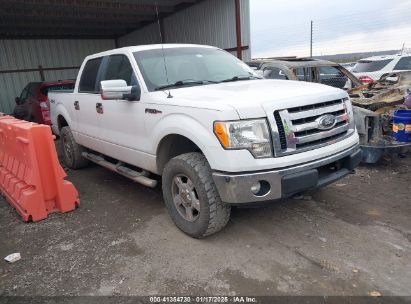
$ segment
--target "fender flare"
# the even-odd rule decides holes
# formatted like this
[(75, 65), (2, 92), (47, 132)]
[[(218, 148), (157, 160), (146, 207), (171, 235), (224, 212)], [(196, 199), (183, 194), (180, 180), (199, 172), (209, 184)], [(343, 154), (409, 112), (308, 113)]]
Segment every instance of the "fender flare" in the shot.
[(58, 133), (61, 133), (59, 132), (58, 121), (58, 117), (61, 116), (62, 116), (70, 127), (72, 125), (72, 121), (70, 116), (67, 110), (62, 104), (58, 104), (57, 106), (56, 104), (56, 110), (55, 108), (56, 114), (56, 126), (55, 128)]
[[(215, 162), (215, 153), (211, 153), (214, 148), (221, 148), (221, 146), (214, 134), (211, 125), (209, 130), (192, 117), (184, 114), (171, 114), (158, 121), (152, 132), (153, 144), (150, 150), (157, 156), (161, 142), (167, 135), (179, 135), (185, 137), (194, 143), (202, 152), (208, 161), (212, 169)], [(175, 124), (177, 120), (179, 124)]]

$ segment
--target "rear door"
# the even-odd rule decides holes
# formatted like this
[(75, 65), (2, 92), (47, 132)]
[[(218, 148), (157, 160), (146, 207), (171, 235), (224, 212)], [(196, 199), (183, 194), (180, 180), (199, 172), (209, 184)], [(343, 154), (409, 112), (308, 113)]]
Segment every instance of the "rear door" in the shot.
[(314, 67), (299, 67), (295, 69), (295, 74), (298, 80), (302, 81), (311, 82), (316, 82), (316, 71)]
[(101, 149), (101, 139), (103, 136), (104, 131), (99, 128), (98, 121), (98, 115), (96, 105), (102, 102), (99, 90), (99, 86), (98, 77), (103, 65), (103, 57), (89, 59), (85, 64), (80, 77), (77, 89), (77, 93), (74, 94), (74, 99), (71, 106), (74, 110), (75, 128), (74, 133), (75, 131), (76, 140), (81, 144), (92, 149), (97, 150)]

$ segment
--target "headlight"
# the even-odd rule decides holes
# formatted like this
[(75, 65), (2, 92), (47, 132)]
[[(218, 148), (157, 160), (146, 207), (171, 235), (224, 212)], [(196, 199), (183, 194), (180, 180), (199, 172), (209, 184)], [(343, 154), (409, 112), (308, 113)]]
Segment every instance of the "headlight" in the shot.
[(355, 128), (355, 124), (353, 110), (352, 104), (349, 98), (347, 97), (343, 99), (345, 108), (348, 115), (348, 119), (350, 127), (350, 128), (354, 129)]
[(216, 122), (214, 124), (214, 132), (222, 145), (226, 149), (246, 149), (250, 151), (255, 158), (261, 158), (272, 157), (272, 149), (269, 130), (266, 119), (259, 119), (255, 120), (242, 120), (238, 121)]

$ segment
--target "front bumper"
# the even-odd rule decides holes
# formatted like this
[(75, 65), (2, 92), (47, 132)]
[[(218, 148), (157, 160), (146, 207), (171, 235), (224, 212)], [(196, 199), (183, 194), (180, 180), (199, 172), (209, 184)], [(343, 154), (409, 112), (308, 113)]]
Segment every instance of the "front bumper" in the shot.
[[(360, 162), (362, 157), (361, 150), (358, 145), (356, 145), (346, 150), (325, 158), (311, 162), (295, 166), (283, 168), (276, 170), (241, 173), (213, 172), (213, 178), (221, 198), (224, 202), (233, 204), (244, 203), (267, 201), (290, 197), (295, 194), (306, 190), (313, 189), (329, 184), (349, 174)], [(251, 191), (251, 187), (260, 182), (261, 188), (259, 193), (255, 194)]]

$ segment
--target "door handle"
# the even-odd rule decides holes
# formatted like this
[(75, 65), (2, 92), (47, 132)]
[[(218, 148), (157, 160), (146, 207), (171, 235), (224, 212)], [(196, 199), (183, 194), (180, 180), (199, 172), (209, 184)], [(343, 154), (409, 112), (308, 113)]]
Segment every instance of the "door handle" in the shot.
[(96, 103), (96, 112), (100, 114), (103, 114), (104, 112), (103, 106), (102, 103)]
[(80, 108), (79, 101), (74, 101), (74, 106), (75, 110), (80, 110)]

